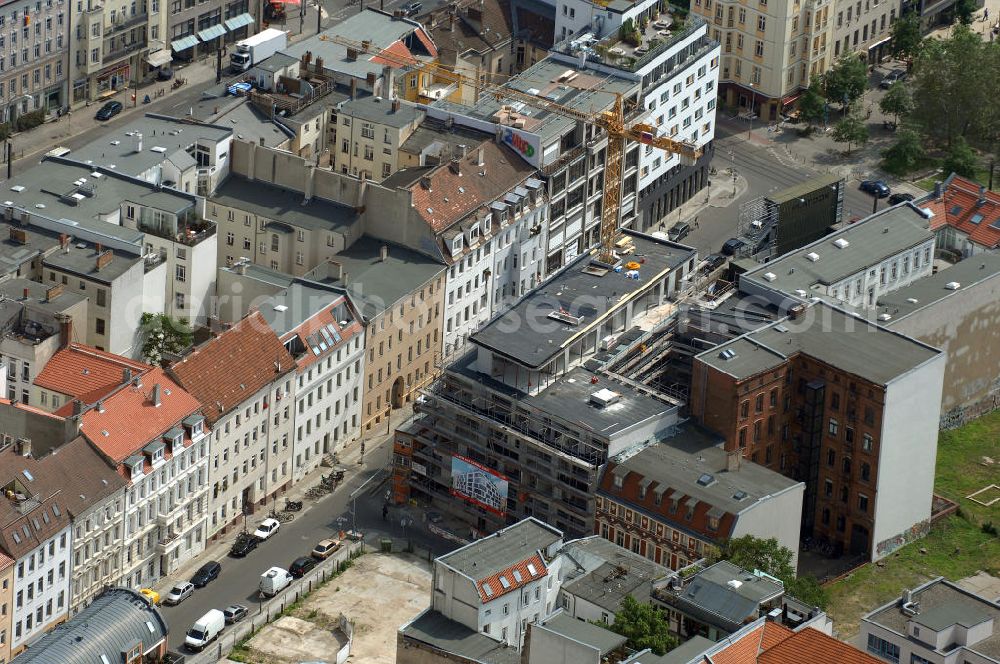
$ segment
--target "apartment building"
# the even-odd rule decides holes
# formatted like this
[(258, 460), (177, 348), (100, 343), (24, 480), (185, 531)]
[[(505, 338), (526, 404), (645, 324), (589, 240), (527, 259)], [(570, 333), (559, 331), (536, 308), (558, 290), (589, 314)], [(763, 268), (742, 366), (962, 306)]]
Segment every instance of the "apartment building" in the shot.
[[(151, 370), (152, 366), (110, 353), (77, 342), (73, 342), (63, 347), (50, 358), (33, 382), (30, 403), (43, 411), (54, 412), (76, 400), (86, 403), (93, 403), (132, 378)], [(78, 376), (86, 376), (84, 381)]]
[(14, 578), (15, 560), (4, 553), (0, 553), (0, 634), (4, 637), (0, 639), (0, 664), (7, 664), (11, 658), (10, 642), (13, 631)]
[(678, 404), (600, 373), (593, 365), (581, 366), (600, 352), (602, 341), (670, 315), (670, 301), (694, 266), (694, 250), (626, 231), (621, 251), (643, 257), (639, 280), (617, 272), (591, 268), (591, 257), (582, 256), (470, 337), (471, 350), (451, 363), (415, 407), (422, 416), (395, 434), (394, 501), (403, 502), (416, 496), (470, 524), (477, 532), (491, 532), (517, 519), (533, 516), (551, 523), (564, 532), (581, 535), (593, 533), (594, 495), (601, 467), (617, 453), (659, 438), (677, 422)]
[(917, 207), (931, 211), (930, 228), (936, 233), (937, 249), (954, 252), (963, 258), (993, 251), (1000, 247), (1000, 196), (977, 183), (953, 173), (942, 182), (938, 183), (932, 192), (914, 202)]
[[(203, 58), (254, 33), (261, 8), (248, 0), (213, 0), (197, 3), (193, 0), (170, 0), (169, 5), (164, 1), (161, 11), (150, 17), (149, 35), (151, 43), (162, 44), (165, 51), (172, 52), (173, 57), (182, 62), (189, 62), (197, 58)], [(159, 60), (152, 48), (148, 61), (151, 67)]]
[(801, 513), (804, 485), (757, 464), (742, 460), (739, 452), (728, 453), (718, 446), (718, 440), (692, 427), (686, 427), (673, 437), (646, 448), (624, 460), (611, 459), (605, 469), (596, 497), (595, 532), (623, 547), (674, 570), (715, 554), (723, 541), (746, 535), (767, 539), (774, 538), (783, 546), (798, 553), (800, 523), (785, 516)]
[[(796, 306), (787, 316), (695, 356), (689, 408), (693, 419), (723, 436), (726, 448), (805, 483), (801, 529), (807, 535), (829, 541), (837, 550), (878, 560), (926, 530), (929, 522), (945, 354), (931, 347), (821, 301), (810, 307)], [(903, 466), (909, 469), (905, 476), (897, 472)]]
[(903, 3), (896, 0), (872, 0), (857, 2), (846, 0), (840, 0), (834, 4), (837, 15), (834, 31), (833, 58), (854, 53), (862, 57), (870, 64), (881, 62), (882, 57), (889, 54), (892, 24), (902, 12)]
[[(143, 79), (147, 70), (146, 61), (150, 48), (149, 22), (150, 8), (147, 3), (101, 3), (96, 0), (76, 0), (69, 31), (72, 41), (71, 45), (73, 74), (72, 104), (76, 106), (108, 96)], [(159, 0), (153, 0), (153, 11), (159, 11)], [(169, 63), (169, 56), (163, 64)]]
[(304, 280), (295, 280), (287, 287), (261, 303), (259, 310), (295, 362), (296, 377), (293, 449), (293, 482), (319, 466), (324, 456), (338, 452), (356, 438), (360, 430), (365, 351), (364, 324), (361, 316), (343, 290)]
[(207, 425), (212, 457), (207, 479), (211, 484), (206, 507), (210, 516), (206, 525), (205, 538), (212, 537), (241, 520), (245, 514), (254, 512), (292, 481), (293, 428), (295, 395), (295, 361), (259, 313), (255, 313), (202, 344), (169, 368), (169, 375), (199, 403)]
[[(12, 123), (22, 114), (38, 110), (54, 113), (67, 105), (69, 71), (66, 66), (69, 48), (71, 5), (70, 0), (30, 0), (7, 4), (0, 16), (0, 46), (5, 52), (4, 60), (0, 60), (0, 121)], [(4, 49), (4, 40), (9, 45)]]
[(397, 170), (399, 148), (424, 120), (424, 114), (419, 108), (399, 100), (373, 96), (343, 102), (336, 111), (337, 126), (336, 143), (331, 147), (334, 159), (333, 167), (337, 171), (377, 182), (381, 182)]

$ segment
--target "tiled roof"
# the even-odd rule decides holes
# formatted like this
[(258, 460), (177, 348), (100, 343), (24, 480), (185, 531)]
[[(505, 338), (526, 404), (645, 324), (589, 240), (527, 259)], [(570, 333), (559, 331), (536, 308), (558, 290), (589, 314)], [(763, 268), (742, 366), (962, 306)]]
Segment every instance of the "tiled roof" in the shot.
[[(454, 64), (454, 54), (460, 55), (470, 50), (482, 54), (508, 45), (512, 35), (511, 10), (509, 0), (485, 0), (479, 7), (482, 13), (481, 27), (468, 19), (468, 6), (458, 10), (459, 16), (452, 16), (453, 9), (449, 7), (433, 13), (428, 22), (432, 26), (429, 31), (447, 64)], [(445, 51), (452, 51), (451, 58), (446, 58)]]
[(937, 230), (947, 225), (952, 227), (966, 235), (975, 243), (988, 248), (1000, 247), (1000, 194), (987, 190), (983, 192), (984, 202), (977, 205), (980, 198), (980, 184), (958, 176), (953, 176), (944, 183), (942, 198), (935, 200), (932, 194), (919, 204), (919, 207), (929, 208), (934, 214), (930, 222), (932, 230)]
[(170, 368), (170, 373), (204, 405), (204, 414), (209, 424), (213, 424), (224, 414), (237, 407), (278, 377), (294, 370), (295, 362), (261, 314), (255, 311), (228, 330), (203, 344)]
[[(119, 390), (103, 400), (103, 409), (91, 408), (83, 414), (81, 432), (110, 459), (119, 464), (129, 456), (180, 423), (186, 417), (200, 410), (200, 405), (197, 399), (178, 385), (161, 368), (154, 368), (142, 376), (140, 384), (132, 384)], [(150, 398), (156, 384), (161, 386), (161, 404), (157, 408)]]
[[(519, 589), (530, 582), (546, 576), (548, 571), (542, 558), (536, 553), (530, 557), (507, 567), (483, 579), (477, 581), (477, 588), (484, 603), (491, 601), (501, 596)], [(533, 575), (531, 569), (535, 570)]]
[(0, 552), (0, 570), (4, 570), (14, 564), (14, 560), (2, 552)]
[(805, 628), (788, 636), (762, 653), (758, 659), (758, 664), (823, 664), (835, 662), (839, 664), (884, 664), (881, 660), (860, 650), (849, 644), (836, 639), (812, 628)]
[[(362, 326), (356, 319), (352, 319), (345, 327), (340, 327), (340, 321), (336, 320), (333, 315), (334, 308), (328, 306), (319, 311), (281, 339), (284, 342), (297, 335), (306, 350), (296, 361), (298, 371), (303, 372), (314, 363), (338, 349), (342, 348), (357, 334), (362, 332)], [(310, 343), (311, 339), (324, 340), (323, 333), (324, 329), (329, 330), (331, 326), (338, 331), (340, 341), (320, 349), (319, 355), (312, 350), (314, 343)]]
[(761, 648), (766, 651), (780, 643), (794, 634), (792, 630), (780, 624), (772, 622), (765, 623), (763, 638), (761, 640)]
[[(519, 158), (510, 148), (486, 141), (482, 145), (484, 166), (477, 166), (478, 151), (474, 150), (460, 161), (460, 175), (455, 173), (447, 163), (429, 175), (430, 189), (418, 182), (410, 187), (413, 206), (424, 221), (436, 232), (444, 230), (481, 207), (485, 209), (491, 202), (531, 176), (535, 169)], [(479, 175), (485, 170), (486, 175)]]
[(93, 403), (123, 384), (123, 370), (128, 368), (134, 376), (147, 372), (152, 366), (121, 356), (78, 343), (72, 343), (55, 353), (35, 379), (35, 384), (39, 387), (70, 396), (86, 403)]
[(761, 625), (712, 655), (711, 660), (712, 664), (756, 664), (765, 632), (765, 625)]

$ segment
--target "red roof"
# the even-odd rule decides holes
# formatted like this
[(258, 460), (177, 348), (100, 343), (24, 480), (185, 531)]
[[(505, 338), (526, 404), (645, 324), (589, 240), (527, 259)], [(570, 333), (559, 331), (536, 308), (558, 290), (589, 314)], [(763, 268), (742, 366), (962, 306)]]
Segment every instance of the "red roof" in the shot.
[[(306, 351), (296, 359), (298, 371), (302, 372), (316, 361), (320, 360), (338, 348), (342, 348), (344, 343), (353, 338), (355, 334), (360, 333), (362, 326), (357, 320), (351, 320), (345, 327), (341, 327), (340, 322), (333, 317), (334, 304), (323, 308), (293, 330), (284, 335), (281, 340), (284, 343), (295, 337), (299, 337)], [(340, 334), (341, 342), (328, 347), (318, 355), (311, 350), (313, 345), (309, 342), (312, 335), (320, 333), (327, 325), (332, 325)]]
[(295, 366), (294, 360), (260, 313), (255, 311), (231, 328), (203, 344), (179, 362), (170, 367), (171, 374), (204, 405), (204, 414), (210, 425), (215, 423), (222, 415), (237, 407), (278, 377), (293, 370)]
[(711, 656), (711, 664), (882, 664), (880, 660), (846, 643), (833, 638), (815, 629), (807, 627), (796, 632), (776, 623), (766, 622)]
[[(501, 570), (477, 582), (477, 588), (484, 603), (491, 601), (503, 595), (517, 590), (530, 582), (547, 576), (547, 568), (541, 557), (536, 553), (529, 558)], [(534, 575), (529, 568), (529, 564), (534, 571)], [(488, 587), (491, 592), (486, 592)]]
[[(132, 384), (121, 389), (104, 399), (102, 409), (92, 408), (83, 414), (81, 433), (85, 436), (110, 459), (119, 463), (174, 427), (178, 426), (185, 417), (197, 412), (200, 408), (199, 402), (170, 378), (159, 368), (154, 368), (143, 375), (139, 385)], [(161, 386), (161, 404), (155, 407), (151, 397), (156, 384)]]
[(151, 366), (122, 356), (106, 352), (80, 343), (71, 343), (70, 345), (57, 351), (47, 363), (35, 380), (35, 384), (42, 388), (66, 395), (89, 404), (95, 402), (108, 394), (123, 383), (123, 372), (127, 367), (135, 377), (150, 370)]
[(947, 225), (966, 235), (972, 242), (988, 248), (1000, 248), (1000, 194), (983, 189), (984, 202), (977, 205), (980, 198), (980, 184), (955, 175), (951, 177), (945, 184), (942, 197), (920, 205), (931, 210), (934, 215), (930, 221), (931, 230), (937, 230)]

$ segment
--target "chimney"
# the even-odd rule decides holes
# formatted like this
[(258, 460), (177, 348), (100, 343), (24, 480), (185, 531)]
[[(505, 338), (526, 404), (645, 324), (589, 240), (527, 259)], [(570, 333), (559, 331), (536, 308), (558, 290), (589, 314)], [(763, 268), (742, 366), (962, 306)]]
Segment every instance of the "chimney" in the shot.
[(467, 158), (466, 157), (468, 153), (468, 149), (467, 145), (463, 144), (458, 145), (461, 155), (461, 159)]
[(123, 385), (127, 385), (131, 382), (132, 378), (132, 370), (128, 367), (123, 368)]
[(105, 267), (113, 261), (114, 255), (112, 251), (109, 250), (99, 254), (96, 261), (96, 270), (99, 272)]
[(139, 153), (142, 151), (143, 143), (142, 145), (143, 135), (137, 131), (133, 136), (134, 153)]
[(102, 413), (105, 411), (104, 404), (102, 400), (98, 400), (96, 403), (96, 409), (98, 413)]
[(160, 384), (156, 383), (153, 388), (151, 395), (151, 401), (154, 407), (159, 407), (162, 402), (162, 389)]
[(392, 102), (392, 112), (395, 113), (399, 111), (401, 106), (401, 103), (399, 99), (395, 98), (394, 98)]
[(46, 290), (45, 299), (46, 302), (50, 302), (54, 300), (60, 296), (63, 292), (63, 288), (62, 284), (57, 284), (50, 287)]
[(380, 248), (380, 262), (385, 262), (388, 257), (389, 249), (387, 245), (382, 245)]
[(942, 197), (943, 193), (943, 187), (942, 182), (936, 181), (934, 185), (934, 199), (939, 201)]
[(247, 259), (240, 259), (235, 266), (237, 274), (242, 276), (246, 274)]
[(60, 235), (59, 242), (60, 240), (60, 247), (63, 249), (67, 249), (69, 245), (70, 239), (68, 235), (64, 233)]
[(103, 247), (101, 243), (96, 243), (95, 248), (96, 253), (99, 255), (102, 253)]
[(25, 287), (26, 288), (23, 288), (22, 296), (22, 300), (28, 300), (29, 298), (29, 288)]
[(726, 472), (736, 472), (740, 470), (742, 459), (742, 453), (739, 449), (727, 451), (726, 464)]
[(314, 71), (317, 73), (323, 73), (323, 62), (324, 62), (322, 57), (316, 57), (314, 65)]
[(73, 415), (78, 416), (82, 414), (84, 404), (78, 399), (73, 401)]
[(476, 165), (480, 167), (484, 165), (484, 145), (479, 145), (477, 152), (477, 160)]
[(255, 177), (255, 167), (257, 144), (250, 141), (247, 145), (248, 149), (247, 156), (247, 163), (245, 176), (247, 180), (252, 182)]
[(450, 160), (450, 165), (449, 167), (452, 172), (453, 173), (460, 176), (462, 175), (461, 168), (461, 162), (458, 158), (454, 158)]
[(805, 311), (804, 305), (799, 304), (794, 306), (789, 309), (789, 318), (792, 320), (798, 320)]
[(315, 185), (316, 169), (314, 166), (309, 166), (307, 169), (303, 204), (309, 203), (313, 197)]
[(17, 443), (16, 450), (19, 455), (23, 457), (32, 457), (32, 442), (30, 438), (24, 437), (26, 438), (18, 438)]
[(358, 56), (358, 52), (356, 49), (348, 47), (346, 57), (349, 62), (355, 62)]
[[(389, 100), (395, 97), (395, 86), (394, 71), (391, 66), (387, 65), (383, 67), (382, 74), (382, 96)], [(399, 110), (394, 105), (393, 107), (393, 111)]]
[(983, 205), (987, 202), (986, 191), (986, 187), (982, 185), (979, 188), (979, 195), (975, 205), (979, 207)]

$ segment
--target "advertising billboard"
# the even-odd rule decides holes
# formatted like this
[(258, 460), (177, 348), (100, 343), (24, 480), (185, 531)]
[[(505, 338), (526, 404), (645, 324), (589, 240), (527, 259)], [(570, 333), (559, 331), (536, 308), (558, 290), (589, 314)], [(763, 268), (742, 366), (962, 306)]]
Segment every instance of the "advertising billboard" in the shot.
[(508, 483), (507, 479), (494, 471), (464, 457), (453, 455), (452, 460), (452, 494), (470, 501), (500, 516), (504, 515), (507, 503)]

